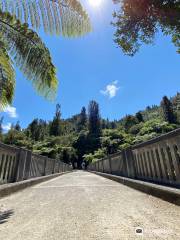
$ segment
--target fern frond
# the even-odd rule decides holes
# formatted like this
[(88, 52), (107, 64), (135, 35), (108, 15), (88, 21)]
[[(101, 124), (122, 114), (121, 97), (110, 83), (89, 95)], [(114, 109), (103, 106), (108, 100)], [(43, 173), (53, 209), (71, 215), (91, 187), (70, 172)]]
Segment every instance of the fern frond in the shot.
[(27, 24), (21, 24), (19, 20), (12, 16), (8, 13), (4, 13), (0, 12), (0, 34), (1, 32), (0, 38), (4, 43), (7, 50), (12, 57), (16, 65), (23, 73), (27, 79), (31, 81), (36, 90), (42, 95), (49, 99), (54, 99), (57, 88), (58, 82), (56, 78), (56, 71), (51, 59), (49, 51), (41, 40), (39, 36), (33, 31), (29, 29)]
[(13, 15), (23, 23), (29, 23), (35, 29), (39, 29), (42, 25), (46, 33), (61, 35), (60, 34), (65, 36), (72, 37), (82, 35), (87, 33), (91, 31), (90, 21), (86, 12), (84, 11), (82, 6), (78, 0), (0, 0), (0, 10), (3, 12), (8, 12)]
[(0, 41), (0, 110), (1, 110), (6, 106), (9, 104), (11, 104), (13, 98), (15, 86), (15, 75), (11, 60), (7, 52), (3, 42)]

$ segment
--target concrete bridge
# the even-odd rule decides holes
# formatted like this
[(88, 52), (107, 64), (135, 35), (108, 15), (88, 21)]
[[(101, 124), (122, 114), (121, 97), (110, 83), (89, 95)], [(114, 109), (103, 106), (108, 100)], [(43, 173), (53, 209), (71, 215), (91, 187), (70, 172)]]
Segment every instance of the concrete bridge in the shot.
[[(126, 240), (147, 239), (151, 240), (160, 239), (164, 239), (175, 240), (180, 239), (180, 207), (152, 196), (133, 189), (116, 182), (88, 172), (76, 171), (60, 176), (56, 178), (20, 191), (4, 198), (0, 199), (0, 239), (5, 240), (79, 240), (89, 240), (93, 239), (98, 240)], [(136, 235), (136, 228), (143, 228), (143, 235)]]

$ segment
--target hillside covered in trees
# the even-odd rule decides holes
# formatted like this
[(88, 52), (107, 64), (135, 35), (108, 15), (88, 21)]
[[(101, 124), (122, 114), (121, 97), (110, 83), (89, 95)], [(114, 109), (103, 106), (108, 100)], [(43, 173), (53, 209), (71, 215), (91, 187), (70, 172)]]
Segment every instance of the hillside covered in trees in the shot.
[(38, 154), (44, 155), (52, 158), (56, 158), (60, 159), (64, 162), (69, 163), (80, 168), (83, 160), (88, 164), (88, 163), (104, 157), (109, 154), (115, 153), (127, 147), (150, 139), (173, 130), (180, 127), (180, 93), (177, 93), (175, 96), (169, 99), (165, 95), (163, 98), (159, 106), (149, 106), (144, 110), (138, 112), (134, 115), (127, 115), (119, 120), (110, 121), (106, 119), (101, 118), (99, 104), (94, 101), (90, 101), (88, 108), (82, 107), (81, 112), (68, 119), (61, 119), (61, 108), (59, 104), (57, 104), (55, 114), (52, 120), (48, 121), (48, 122), (41, 119), (34, 119), (25, 129), (21, 129), (20, 123), (18, 122), (14, 125), (12, 125), (10, 130), (5, 134), (2, 129), (3, 117), (0, 121), (0, 140), (6, 144), (15, 145), (20, 147), (29, 149)]

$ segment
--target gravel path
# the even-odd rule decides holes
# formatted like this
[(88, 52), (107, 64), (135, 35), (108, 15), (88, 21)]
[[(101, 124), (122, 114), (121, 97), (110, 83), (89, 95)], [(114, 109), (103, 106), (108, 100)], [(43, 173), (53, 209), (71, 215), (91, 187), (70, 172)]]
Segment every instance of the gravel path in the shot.
[[(94, 240), (123, 240), (149, 239), (153, 240), (158, 239), (180, 240), (180, 207), (140, 192), (110, 180), (87, 172), (78, 171), (70, 173), (49, 181), (24, 190), (7, 197), (0, 200), (0, 240)], [(139, 227), (143, 229), (143, 235), (135, 235), (135, 229)]]

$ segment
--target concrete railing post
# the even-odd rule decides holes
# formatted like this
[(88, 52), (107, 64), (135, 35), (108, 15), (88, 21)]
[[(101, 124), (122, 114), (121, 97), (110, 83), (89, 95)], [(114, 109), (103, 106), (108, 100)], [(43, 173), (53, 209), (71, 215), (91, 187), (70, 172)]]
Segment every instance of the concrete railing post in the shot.
[(56, 173), (55, 172), (55, 167), (56, 159), (53, 160), (53, 161), (52, 174)]
[(136, 176), (135, 167), (135, 165), (133, 153), (131, 148), (127, 148), (129, 149), (126, 149), (125, 154), (126, 162), (127, 172), (127, 176), (133, 178), (137, 177)]
[(20, 181), (24, 179), (25, 163), (26, 163), (27, 151), (23, 149), (19, 149), (19, 151), (18, 151), (16, 156), (17, 160), (16, 171), (17, 175), (16, 173), (16, 181)]
[(43, 176), (47, 175), (46, 174), (46, 170), (47, 160), (47, 156), (44, 160), (44, 165)]
[(32, 152), (31, 151), (27, 151), (26, 159), (25, 163), (24, 178), (25, 180), (29, 178), (30, 170), (31, 163), (32, 157)]
[(110, 175), (112, 173), (112, 169), (111, 160), (111, 156), (109, 154), (108, 158), (109, 160), (109, 164), (110, 170), (109, 168)]

